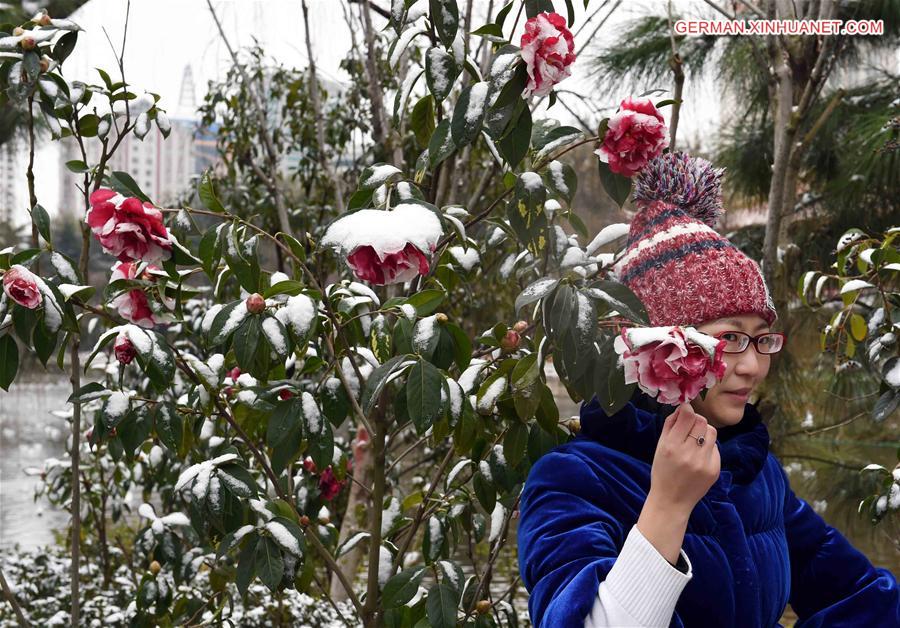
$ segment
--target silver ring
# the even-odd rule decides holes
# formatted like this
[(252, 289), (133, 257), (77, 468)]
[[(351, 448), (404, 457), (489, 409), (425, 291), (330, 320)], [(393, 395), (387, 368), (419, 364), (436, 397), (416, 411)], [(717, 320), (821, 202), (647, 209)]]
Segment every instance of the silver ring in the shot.
[(698, 447), (703, 445), (705, 441), (705, 437), (704, 436), (700, 436), (698, 437), (692, 434), (689, 434), (690, 437), (695, 438), (696, 441), (697, 439), (697, 443)]

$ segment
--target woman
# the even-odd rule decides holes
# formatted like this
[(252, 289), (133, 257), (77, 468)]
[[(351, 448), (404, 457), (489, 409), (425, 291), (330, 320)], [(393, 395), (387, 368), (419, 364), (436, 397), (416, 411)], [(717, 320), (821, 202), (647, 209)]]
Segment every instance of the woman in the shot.
[(779, 461), (768, 450), (769, 436), (756, 408), (746, 401), (767, 376), (772, 356), (782, 348), (784, 336), (770, 333), (776, 314), (758, 265), (712, 229), (720, 210), (718, 184), (722, 173), (703, 161), (678, 153), (661, 155), (636, 179), (634, 195), (640, 209), (631, 224), (628, 249), (615, 268), (616, 276), (642, 299), (653, 326), (688, 325), (725, 340), (725, 376), (701, 398), (674, 408), (660, 405), (640, 391), (619, 413), (607, 418), (595, 399), (581, 407), (581, 431), (577, 438), (542, 457), (532, 468), (521, 498), (518, 537), (520, 574), (531, 595), (528, 606), (536, 627), (602, 626), (775, 627), (788, 602), (801, 620), (796, 626), (900, 627), (900, 595), (895, 577), (887, 570), (876, 568), (793, 492)]

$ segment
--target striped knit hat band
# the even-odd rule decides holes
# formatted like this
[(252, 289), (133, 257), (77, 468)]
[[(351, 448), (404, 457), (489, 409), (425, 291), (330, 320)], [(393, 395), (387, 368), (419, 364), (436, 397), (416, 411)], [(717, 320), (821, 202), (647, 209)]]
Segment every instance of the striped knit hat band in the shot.
[(644, 302), (653, 326), (696, 325), (732, 315), (759, 314), (770, 326), (776, 318), (774, 305), (758, 265), (713, 228), (721, 212), (720, 181), (723, 170), (713, 169), (708, 161), (681, 153), (665, 153), (649, 163), (635, 180), (634, 197), (639, 209), (630, 226), (627, 250), (614, 267), (615, 274)]

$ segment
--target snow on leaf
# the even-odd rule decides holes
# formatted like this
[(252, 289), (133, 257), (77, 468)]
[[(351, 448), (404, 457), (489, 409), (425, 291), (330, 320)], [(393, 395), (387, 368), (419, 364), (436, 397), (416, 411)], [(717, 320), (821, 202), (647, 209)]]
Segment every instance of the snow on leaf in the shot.
[(460, 266), (467, 272), (471, 271), (474, 266), (480, 261), (478, 250), (472, 246), (464, 250), (462, 246), (454, 246), (449, 248), (449, 252)]
[(867, 288), (871, 288), (875, 285), (863, 280), (855, 279), (847, 282), (843, 285), (840, 291), (841, 295), (851, 292)]
[(630, 225), (622, 223), (616, 223), (604, 227), (586, 247), (586, 251), (588, 255), (592, 255), (600, 248), (628, 234)]
[(270, 533), (277, 544), (295, 556), (300, 557), (302, 553), (298, 540), (283, 524), (277, 521), (270, 521), (265, 524), (265, 529)]
[(341, 545), (336, 554), (338, 558), (352, 551), (361, 541), (370, 537), (371, 536), (369, 532), (358, 532), (347, 540), (343, 545)]

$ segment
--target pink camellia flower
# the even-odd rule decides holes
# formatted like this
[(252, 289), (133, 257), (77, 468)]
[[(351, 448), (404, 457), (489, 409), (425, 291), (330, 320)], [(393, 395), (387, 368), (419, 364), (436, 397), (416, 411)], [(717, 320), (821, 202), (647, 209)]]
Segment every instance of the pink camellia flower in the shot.
[(4, 291), (11, 300), (28, 309), (37, 309), (42, 303), (43, 299), (39, 286), (40, 279), (25, 267), (16, 264), (4, 273), (2, 281)]
[(529, 80), (523, 94), (526, 98), (532, 95), (547, 96), (555, 85), (570, 75), (570, 67), (575, 60), (573, 35), (566, 26), (566, 20), (560, 14), (544, 12), (528, 19), (525, 25), (525, 31), (521, 39), (521, 55), (526, 64)]
[(87, 215), (87, 222), (106, 253), (116, 256), (122, 262), (135, 261), (157, 262), (167, 259), (171, 256), (172, 244), (169, 234), (162, 221), (162, 213), (150, 204), (133, 197), (125, 197), (112, 190), (106, 188), (95, 191), (90, 198), (91, 207)]
[(609, 119), (608, 128), (601, 146), (595, 152), (603, 162), (607, 163), (612, 172), (630, 177), (642, 170), (649, 161), (660, 155), (669, 144), (669, 135), (663, 117), (649, 98), (633, 99), (627, 98), (622, 101), (619, 111)]
[(329, 226), (321, 242), (325, 246), (334, 246), (347, 255), (346, 262), (359, 279), (380, 285), (406, 282), (429, 271), (429, 261), (425, 253), (433, 253), (443, 232), (440, 220), (435, 213), (422, 205), (412, 202), (402, 202), (390, 211), (363, 209), (343, 216)]
[(136, 348), (124, 330), (117, 335), (114, 345), (114, 352), (117, 360), (124, 365), (130, 364), (136, 355)]
[(337, 480), (330, 465), (322, 473), (320, 477), (319, 486), (323, 500), (330, 501), (336, 497), (346, 482), (346, 480), (340, 481)]
[(703, 334), (690, 327), (657, 327), (653, 328), (625, 328), (613, 343), (623, 365), (626, 384), (637, 383), (642, 391), (657, 398), (662, 404), (673, 405), (687, 402), (697, 397), (702, 390), (711, 387), (724, 376), (726, 367), (723, 357), (725, 342)]
[[(137, 287), (117, 296), (109, 304), (116, 309), (120, 316), (133, 323), (146, 328), (151, 328), (158, 323), (150, 306), (146, 293)], [(122, 279), (135, 279), (138, 264), (134, 262), (120, 262), (114, 264), (110, 278), (111, 282)]]

